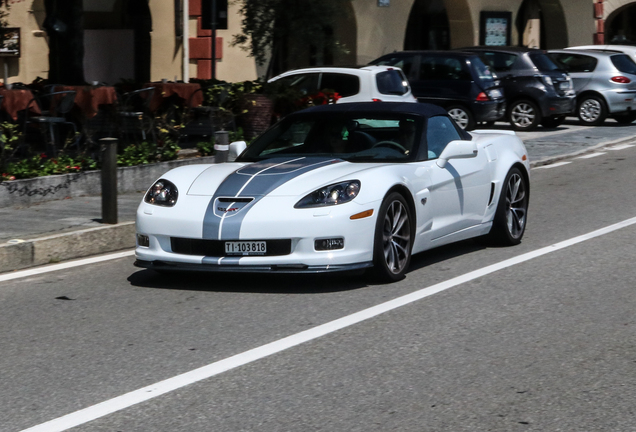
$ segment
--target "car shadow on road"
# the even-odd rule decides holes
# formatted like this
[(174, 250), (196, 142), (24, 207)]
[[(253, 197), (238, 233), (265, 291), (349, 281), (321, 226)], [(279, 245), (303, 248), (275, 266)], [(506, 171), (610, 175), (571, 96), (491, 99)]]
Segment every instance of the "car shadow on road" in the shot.
[(407, 274), (425, 267), (465, 255), (473, 253), (491, 247), (497, 247), (487, 240), (482, 238), (474, 238), (450, 244), (425, 251), (412, 256), (409, 271)]
[(131, 274), (127, 279), (133, 286), (146, 288), (193, 291), (230, 292), (285, 294), (318, 294), (354, 290), (368, 286), (364, 276), (355, 273), (302, 275), (298, 274), (244, 274), (193, 272), (158, 273), (152, 270), (144, 269)]

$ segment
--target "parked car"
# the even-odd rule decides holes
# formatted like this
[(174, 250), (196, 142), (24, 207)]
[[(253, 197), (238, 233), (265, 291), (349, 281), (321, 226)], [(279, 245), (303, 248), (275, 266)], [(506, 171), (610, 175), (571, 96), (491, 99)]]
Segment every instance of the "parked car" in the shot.
[(467, 54), (454, 51), (403, 51), (384, 55), (369, 64), (400, 67), (409, 79), (414, 96), (421, 102), (432, 103), (443, 107), (463, 130), (472, 130), (478, 122), (493, 122), (505, 117), (505, 100), (501, 89), (487, 66), (474, 54)]
[(367, 66), (359, 68), (329, 67), (322, 67), (306, 68), (289, 71), (272, 78), (267, 82), (272, 83), (277, 82), (297, 90), (304, 96), (309, 96), (324, 90), (337, 92), (340, 98), (335, 102), (340, 103), (375, 101), (400, 102), (416, 102), (407, 79), (399, 68), (391, 67)]
[(549, 55), (559, 66), (568, 71), (577, 94), (577, 108), (576, 112), (582, 124), (591, 125), (601, 125), (609, 115), (619, 122), (626, 124), (636, 120), (636, 64), (629, 55), (622, 53), (588, 50), (548, 50)]
[(587, 50), (604, 51), (618, 53), (623, 53), (629, 55), (636, 63), (636, 46), (628, 45), (587, 45), (583, 46), (578, 46), (563, 48), (569, 50)]
[(229, 148), (245, 148), (235, 162), (183, 166), (167, 172), (149, 188), (138, 208), (136, 222), (137, 240), (135, 265), (160, 271), (179, 270), (228, 272), (295, 273), (318, 273), (372, 269), (380, 281), (400, 280), (408, 270), (411, 254), (472, 237), (488, 235), (498, 243), (512, 245), (520, 243), (525, 230), (530, 192), (529, 163), (523, 142), (511, 131), (479, 133), (460, 130), (442, 107), (421, 103), (366, 103), (321, 105), (290, 114), (246, 147), (244, 142), (231, 143)]
[(551, 60), (543, 50), (518, 47), (502, 47), (481, 46), (461, 49), (463, 50), (478, 53), (484, 62), (492, 68), (497, 77), (501, 79), (502, 86), (506, 95), (508, 119), (514, 130), (533, 130), (540, 124), (546, 127), (556, 127), (564, 121), (566, 116), (574, 111), (576, 107), (576, 97), (570, 77)]

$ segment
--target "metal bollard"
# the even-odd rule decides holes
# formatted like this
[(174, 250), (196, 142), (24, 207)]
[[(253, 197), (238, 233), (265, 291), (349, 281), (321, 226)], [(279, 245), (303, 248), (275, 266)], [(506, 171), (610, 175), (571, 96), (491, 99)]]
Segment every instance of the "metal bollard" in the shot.
[(215, 143), (214, 147), (215, 151), (215, 163), (222, 163), (227, 162), (228, 158), (229, 148), (229, 133), (226, 131), (216, 131), (215, 134)]
[(100, 144), (102, 164), (101, 171), (102, 203), (102, 223), (111, 224), (118, 224), (117, 193), (117, 150), (118, 140), (115, 138), (103, 138), (99, 140)]

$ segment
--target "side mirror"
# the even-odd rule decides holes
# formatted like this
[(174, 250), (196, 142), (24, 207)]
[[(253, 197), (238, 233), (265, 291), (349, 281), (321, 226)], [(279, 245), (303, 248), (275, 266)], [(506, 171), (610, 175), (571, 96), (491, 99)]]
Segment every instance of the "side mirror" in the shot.
[(229, 144), (228, 162), (233, 162), (247, 147), (247, 145), (245, 141), (236, 141), (238, 142), (233, 142)]
[(437, 164), (440, 168), (444, 168), (449, 159), (459, 159), (476, 157), (478, 153), (476, 144), (472, 141), (459, 140), (455, 140), (448, 143), (448, 144), (442, 152), (437, 160)]

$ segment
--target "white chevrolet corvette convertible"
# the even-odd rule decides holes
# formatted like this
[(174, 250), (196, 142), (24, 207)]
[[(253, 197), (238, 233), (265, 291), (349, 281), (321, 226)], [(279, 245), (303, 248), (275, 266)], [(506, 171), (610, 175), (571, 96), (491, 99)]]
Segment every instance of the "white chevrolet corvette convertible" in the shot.
[(178, 270), (237, 272), (314, 273), (370, 269), (380, 281), (400, 280), (408, 269), (412, 254), (468, 238), (487, 235), (499, 243), (513, 245), (521, 241), (526, 225), (529, 200), (529, 162), (524, 144), (512, 131), (462, 131), (443, 109), (429, 104), (370, 102), (319, 106), (289, 115), (257, 138), (246, 149), (244, 143), (231, 143), (230, 151), (242, 151), (234, 162), (183, 166), (167, 172), (150, 187), (137, 211), (136, 266), (163, 271)]

